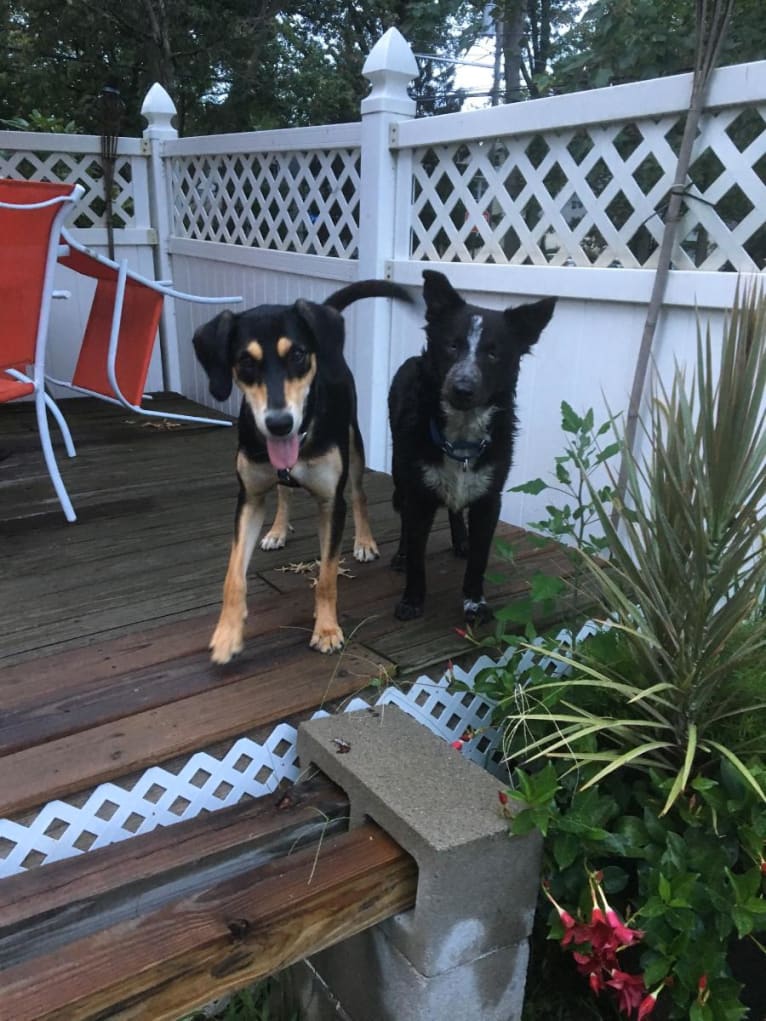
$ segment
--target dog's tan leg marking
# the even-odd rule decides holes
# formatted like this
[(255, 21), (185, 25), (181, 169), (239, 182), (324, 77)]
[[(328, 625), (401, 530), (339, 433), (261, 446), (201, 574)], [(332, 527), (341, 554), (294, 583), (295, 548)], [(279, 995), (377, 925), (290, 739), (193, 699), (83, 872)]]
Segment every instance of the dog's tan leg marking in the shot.
[(264, 514), (264, 494), (273, 484), (270, 471), (267, 475), (261, 467), (251, 464), (241, 455), (237, 457), (237, 470), (245, 491), (245, 497), (238, 518), (223, 589), (223, 603), (219, 619), (210, 642), (211, 660), (217, 664), (224, 664), (242, 650), (244, 642), (244, 621), (247, 615), (246, 597), (247, 585), (246, 579), (248, 566), (263, 524)]
[(272, 526), (259, 543), (262, 550), (276, 550), (285, 546), (289, 530), (290, 508), (290, 491), (285, 485), (277, 485), (277, 511)]
[(350, 473), (352, 497), (352, 507), (354, 522), (354, 558), (360, 562), (369, 562), (379, 558), (379, 552), (370, 527), (368, 512), (367, 498), (363, 488), (364, 461), (355, 441), (354, 430), (351, 426), (349, 447), (350, 459)]
[(323, 557), (320, 563), (320, 570), (315, 589), (315, 620), (314, 629), (310, 643), (311, 647), (323, 653), (331, 653), (341, 649), (344, 642), (344, 636), (337, 620), (337, 582), (339, 559), (338, 555), (326, 559)]
[[(316, 499), (319, 514), (320, 568), (315, 590), (315, 624), (310, 644), (312, 648), (324, 653), (336, 652), (343, 646), (344, 636), (337, 619), (337, 582), (340, 538), (343, 521), (333, 523), (337, 511), (338, 486), (342, 473), (341, 455), (336, 447), (323, 456), (302, 466), (300, 481)], [(334, 524), (338, 526), (335, 543), (333, 539)]]

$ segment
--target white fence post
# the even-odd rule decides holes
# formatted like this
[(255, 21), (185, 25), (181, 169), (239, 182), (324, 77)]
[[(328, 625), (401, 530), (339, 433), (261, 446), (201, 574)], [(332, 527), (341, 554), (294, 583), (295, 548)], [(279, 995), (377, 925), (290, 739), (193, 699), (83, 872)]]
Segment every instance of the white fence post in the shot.
[[(391, 27), (370, 51), (362, 72), (372, 83), (371, 93), (361, 103), (361, 172), (359, 270), (360, 279), (387, 276), (387, 262), (395, 257), (395, 212), (398, 202), (409, 202), (409, 196), (396, 196), (396, 160), (390, 148), (391, 125), (414, 116), (416, 104), (407, 94), (407, 85), (419, 72), (411, 49), (397, 29)], [(391, 303), (376, 301), (365, 315), (364, 342), (370, 357), (359, 358), (354, 372), (360, 394), (360, 423), (366, 442), (368, 463), (374, 468), (386, 470), (387, 428), (386, 399), (390, 369)]]
[[(162, 144), (165, 140), (178, 138), (178, 133), (171, 122), (176, 113), (176, 109), (168, 93), (158, 82), (148, 90), (140, 114), (148, 121), (143, 136), (149, 162), (150, 207), (153, 226), (157, 235), (155, 268), (157, 279), (172, 280), (169, 240), (172, 229), (172, 202)], [(165, 298), (160, 329), (160, 339), (164, 387), (175, 392), (181, 392), (181, 379), (175, 307), (172, 299)]]

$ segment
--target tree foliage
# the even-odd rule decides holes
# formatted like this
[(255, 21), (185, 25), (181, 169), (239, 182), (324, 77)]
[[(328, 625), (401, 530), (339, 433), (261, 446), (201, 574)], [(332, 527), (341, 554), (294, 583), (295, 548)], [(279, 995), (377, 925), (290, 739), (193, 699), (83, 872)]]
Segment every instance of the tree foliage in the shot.
[[(178, 128), (184, 134), (231, 131), (356, 120), (368, 85), (361, 72), (368, 52), (388, 27), (396, 24), (417, 52), (452, 55), (461, 44), (461, 32), (476, 14), (468, 0), (374, 0), (370, 3), (331, 0), (140, 0), (128, 5), (115, 0), (68, 0), (64, 4), (50, 0), (0, 0), (0, 38), (5, 52), (0, 64), (0, 118), (28, 120), (32, 109), (61, 122), (74, 121), (79, 131), (100, 132), (98, 95), (106, 83), (118, 86), (125, 105), (122, 133), (139, 134), (141, 129), (140, 106), (147, 89), (157, 80), (168, 90), (178, 109)], [(440, 109), (451, 86), (452, 70), (426, 60), (415, 91), (425, 97), (424, 113)]]
[[(695, 31), (695, 4), (684, 0), (595, 0), (589, 6), (576, 26), (568, 33), (554, 64), (552, 83), (557, 91), (573, 91), (676, 74), (690, 70), (693, 64)], [(766, 7), (761, 0), (737, 0), (718, 63), (724, 65), (762, 59), (766, 53)]]

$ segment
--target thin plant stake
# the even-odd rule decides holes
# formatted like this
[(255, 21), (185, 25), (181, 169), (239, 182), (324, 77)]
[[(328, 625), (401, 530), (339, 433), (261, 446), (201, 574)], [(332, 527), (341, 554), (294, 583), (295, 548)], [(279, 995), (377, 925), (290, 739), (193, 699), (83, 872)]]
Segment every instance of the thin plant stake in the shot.
[(107, 84), (100, 93), (102, 130), (101, 135), (101, 158), (106, 206), (105, 211), (109, 258), (114, 259), (113, 193), (114, 179), (118, 142), (123, 108), (123, 104), (118, 88)]
[(616, 488), (616, 498), (613, 505), (612, 520), (617, 525), (624, 501), (628, 470), (627, 459), (634, 455), (640, 406), (643, 395), (653, 342), (667, 284), (675, 242), (682, 214), (682, 208), (691, 156), (706, 98), (710, 77), (717, 60), (734, 4), (734, 0), (696, 0), (696, 18), (697, 26), (694, 69), (691, 94), (673, 184), (671, 188), (658, 260), (633, 380), (625, 427), (624, 451)]

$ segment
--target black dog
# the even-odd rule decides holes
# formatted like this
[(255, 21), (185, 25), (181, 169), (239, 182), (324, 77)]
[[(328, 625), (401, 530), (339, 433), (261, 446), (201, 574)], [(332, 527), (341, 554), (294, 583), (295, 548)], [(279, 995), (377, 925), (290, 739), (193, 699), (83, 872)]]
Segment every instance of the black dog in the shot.
[[(389, 411), (393, 442), (394, 506), (402, 516), (399, 549), (392, 562), (393, 568), (406, 571), (406, 587), (394, 614), (402, 621), (422, 615), (426, 588), (424, 560), (427, 540), (438, 506), (448, 507), (453, 549), (458, 556), (468, 556), (463, 588), (465, 621), (485, 621), (490, 614), (483, 593), (484, 574), (501, 504), (501, 493), (511, 465), (515, 427), (515, 395), (521, 357), (531, 349), (554, 312), (555, 298), (498, 311), (467, 304), (441, 273), (427, 270), (423, 272), (427, 344), (421, 356), (409, 358), (396, 372), (389, 395)], [(463, 513), (467, 507), (467, 530)]]
[[(212, 395), (219, 400), (227, 399), (235, 382), (244, 395), (239, 416), (239, 445), (236, 464), (240, 487), (233, 542), (224, 586), (222, 611), (210, 644), (213, 662), (226, 663), (243, 647), (243, 624), (246, 613), (246, 573), (264, 518), (264, 495), (277, 484), (303, 486), (315, 496), (319, 507), (320, 569), (315, 591), (315, 624), (310, 645), (323, 653), (341, 649), (344, 639), (337, 620), (337, 572), (346, 508), (344, 490), (350, 474), (355, 527), (354, 556), (361, 561), (376, 559), (378, 551), (370, 529), (362, 483), (365, 456), (357, 419), (355, 385), (344, 355), (344, 322), (340, 312), (354, 301), (369, 297), (390, 297), (411, 301), (404, 289), (384, 281), (357, 282), (331, 295), (322, 305), (300, 300), (293, 305), (263, 305), (236, 315), (226, 311), (196, 331), (193, 341), (196, 354), (207, 374)], [(261, 546), (272, 549), (285, 543), (288, 511), (286, 498), (280, 497), (277, 519)]]

